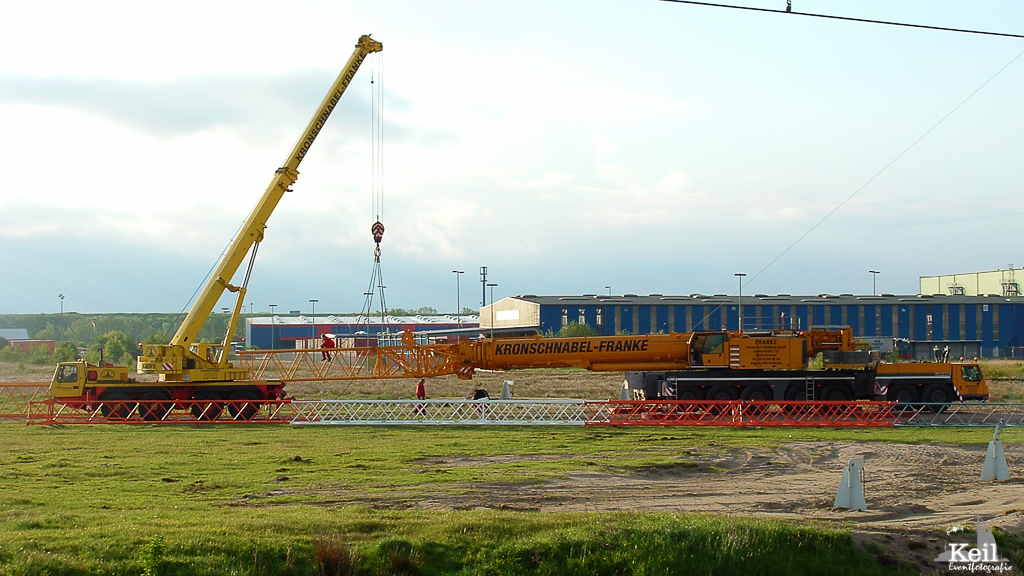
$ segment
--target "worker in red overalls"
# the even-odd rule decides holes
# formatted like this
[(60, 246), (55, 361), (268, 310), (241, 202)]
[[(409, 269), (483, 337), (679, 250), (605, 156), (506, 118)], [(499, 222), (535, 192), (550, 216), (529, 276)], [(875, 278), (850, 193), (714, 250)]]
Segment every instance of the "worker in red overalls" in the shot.
[(326, 349), (335, 348), (335, 343), (329, 334), (325, 333), (322, 337), (321, 345), (322, 351), (322, 360), (327, 361), (331, 360), (331, 352)]
[[(416, 386), (416, 398), (419, 400), (426, 400), (425, 385), (425, 379), (420, 379)], [(425, 415), (425, 408), (424, 404), (418, 404), (416, 408), (415, 413)]]

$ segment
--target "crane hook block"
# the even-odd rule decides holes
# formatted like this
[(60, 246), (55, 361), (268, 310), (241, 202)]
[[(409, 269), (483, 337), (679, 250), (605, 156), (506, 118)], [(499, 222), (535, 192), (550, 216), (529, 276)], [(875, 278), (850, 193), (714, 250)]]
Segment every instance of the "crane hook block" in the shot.
[(382, 240), (384, 232), (384, 226), (379, 220), (371, 226), (371, 231), (373, 235), (375, 243), (379, 244)]

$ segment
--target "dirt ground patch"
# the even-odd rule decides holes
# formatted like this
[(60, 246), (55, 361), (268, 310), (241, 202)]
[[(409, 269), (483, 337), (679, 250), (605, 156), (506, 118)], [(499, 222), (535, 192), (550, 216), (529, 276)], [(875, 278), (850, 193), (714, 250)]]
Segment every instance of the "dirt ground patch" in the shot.
[[(970, 541), (972, 536), (946, 535), (955, 526), (973, 531), (978, 517), (1013, 534), (1024, 533), (1024, 447), (1014, 444), (1003, 445), (1013, 477), (1006, 482), (982, 482), (979, 478), (986, 451), (985, 445), (916, 445), (873, 442), (797, 442), (775, 447), (695, 448), (676, 463), (636, 469), (616, 469), (596, 457), (586, 457), (585, 464), (594, 468), (545, 482), (448, 484), (442, 486), (396, 487), (385, 494), (327, 488), (303, 492), (323, 505), (365, 505), (377, 508), (460, 510), (484, 508), (544, 512), (644, 511), (663, 512), (694, 512), (778, 518), (849, 527), (862, 547), (918, 566), (925, 573), (939, 568), (933, 561), (951, 542)], [(832, 507), (845, 463), (858, 454), (866, 459), (865, 490), (868, 509), (866, 513)], [(455, 467), (468, 467), (536, 461), (547, 457), (505, 455), (479, 458), (428, 458), (413, 463), (427, 471)]]

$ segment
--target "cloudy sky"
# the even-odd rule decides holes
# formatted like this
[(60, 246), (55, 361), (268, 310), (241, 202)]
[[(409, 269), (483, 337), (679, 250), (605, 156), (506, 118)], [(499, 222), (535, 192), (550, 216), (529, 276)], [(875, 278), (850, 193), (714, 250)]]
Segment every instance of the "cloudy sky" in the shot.
[[(524, 294), (635, 293), (736, 293), (736, 272), (748, 273), (745, 293), (870, 293), (873, 268), (880, 292), (916, 293), (918, 276), (1024, 266), (1019, 244), (1024, 164), (1024, 56), (1024, 40), (855, 23), (642, 0), (480, 2), (446, 1), (58, 2), (7, 5), (0, 50), (0, 150), (6, 183), (0, 190), (0, 313), (35, 313), (64, 309), (83, 312), (182, 311), (269, 182), (361, 34), (370, 33), (385, 46), (381, 62), (368, 60), (300, 168), (301, 177), (270, 219), (246, 300), (258, 310), (304, 310), (315, 297), (318, 312), (359, 311), (373, 268), (370, 72), (381, 67), (385, 90), (383, 274), (391, 307), (456, 310), (455, 269), (462, 270), (462, 305), (480, 304), (479, 266), (489, 266), (495, 297)], [(794, 11), (1024, 34), (1024, 6), (1019, 2), (794, 0)], [(736, 0), (741, 5), (781, 9), (785, 0)], [(924, 134), (928, 134), (872, 181), (875, 176)]]

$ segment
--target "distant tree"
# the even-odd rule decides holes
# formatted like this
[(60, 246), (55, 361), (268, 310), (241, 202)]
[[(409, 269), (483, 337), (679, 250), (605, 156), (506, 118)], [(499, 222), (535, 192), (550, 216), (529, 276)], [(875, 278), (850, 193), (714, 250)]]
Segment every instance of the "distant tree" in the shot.
[(468, 307), (463, 307), (461, 314), (464, 315), (478, 315), (478, 310), (472, 309)]
[(169, 343), (172, 336), (167, 333), (155, 333), (148, 336), (142, 340), (143, 343), (148, 344), (157, 344), (161, 345)]
[(53, 356), (54, 362), (70, 362), (78, 359), (78, 353), (77, 346), (72, 342), (68, 341), (64, 341), (57, 346)]
[(568, 338), (573, 337), (579, 337), (596, 336), (597, 332), (589, 325), (585, 323), (581, 324), (575, 322), (571, 322), (559, 329), (558, 337)]
[(131, 345), (125, 333), (119, 330), (112, 330), (97, 338), (96, 343), (90, 346), (86, 354), (87, 361), (94, 363), (98, 362), (100, 358), (100, 350), (104, 351), (102, 355), (105, 361), (126, 364), (131, 363), (135, 357), (129, 352), (134, 350), (136, 346)]
[(1, 350), (8, 347), (9, 345), (9, 340), (3, 337), (0, 337), (0, 350)]
[(65, 330), (56, 326), (54, 323), (47, 323), (45, 328), (35, 333), (33, 337), (34, 339), (43, 340), (60, 340), (64, 339), (64, 334)]
[(437, 315), (438, 313), (436, 309), (432, 307), (426, 306), (415, 310), (415, 314), (422, 315)]

